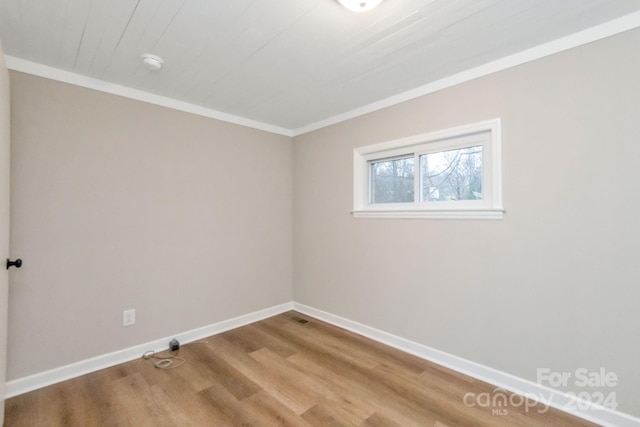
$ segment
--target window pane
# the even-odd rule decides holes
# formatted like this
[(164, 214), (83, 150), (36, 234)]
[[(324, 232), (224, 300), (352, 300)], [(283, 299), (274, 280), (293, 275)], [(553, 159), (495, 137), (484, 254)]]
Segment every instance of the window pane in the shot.
[(483, 198), (482, 189), (482, 146), (476, 146), (422, 155), (420, 156), (421, 178), (421, 201), (440, 201), (477, 200)]
[(409, 157), (378, 161), (370, 163), (371, 179), (371, 203), (405, 203), (414, 201), (414, 157)]

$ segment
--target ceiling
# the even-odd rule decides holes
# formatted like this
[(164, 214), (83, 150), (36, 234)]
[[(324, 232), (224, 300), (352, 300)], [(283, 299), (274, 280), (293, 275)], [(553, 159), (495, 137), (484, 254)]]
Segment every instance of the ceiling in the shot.
[[(331, 0), (0, 0), (0, 36), (6, 55), (176, 100), (295, 132), (407, 91), (640, 10), (640, 0), (386, 0), (374, 11), (359, 14), (350, 12)], [(156, 73), (148, 70), (139, 62), (142, 53), (153, 53), (164, 58), (165, 67)]]

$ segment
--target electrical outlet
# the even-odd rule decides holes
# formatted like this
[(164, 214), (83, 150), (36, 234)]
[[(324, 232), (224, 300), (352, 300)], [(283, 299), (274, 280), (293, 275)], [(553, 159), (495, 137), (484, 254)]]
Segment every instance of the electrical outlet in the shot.
[(122, 321), (122, 325), (125, 326), (130, 326), (135, 324), (135, 309), (129, 309), (131, 310), (127, 310), (123, 311)]

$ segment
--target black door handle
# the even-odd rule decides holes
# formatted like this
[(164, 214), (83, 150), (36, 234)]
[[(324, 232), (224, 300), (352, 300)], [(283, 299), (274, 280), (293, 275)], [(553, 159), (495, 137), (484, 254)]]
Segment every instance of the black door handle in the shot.
[(7, 259), (6, 262), (6, 269), (8, 270), (10, 267), (15, 266), (16, 268), (20, 268), (22, 265), (22, 261), (21, 259), (17, 259), (14, 261), (9, 260), (11, 259)]

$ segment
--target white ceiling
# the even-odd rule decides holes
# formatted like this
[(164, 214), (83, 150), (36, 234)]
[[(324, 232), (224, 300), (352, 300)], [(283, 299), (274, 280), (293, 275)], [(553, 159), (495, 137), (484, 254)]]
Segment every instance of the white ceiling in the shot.
[[(0, 0), (0, 36), (6, 55), (48, 66), (293, 131), (306, 128), (398, 94), (640, 10), (640, 0), (385, 0), (379, 8), (364, 14), (350, 13), (334, 0)], [(143, 68), (139, 58), (142, 53), (154, 53), (165, 59), (165, 68), (155, 73)]]

